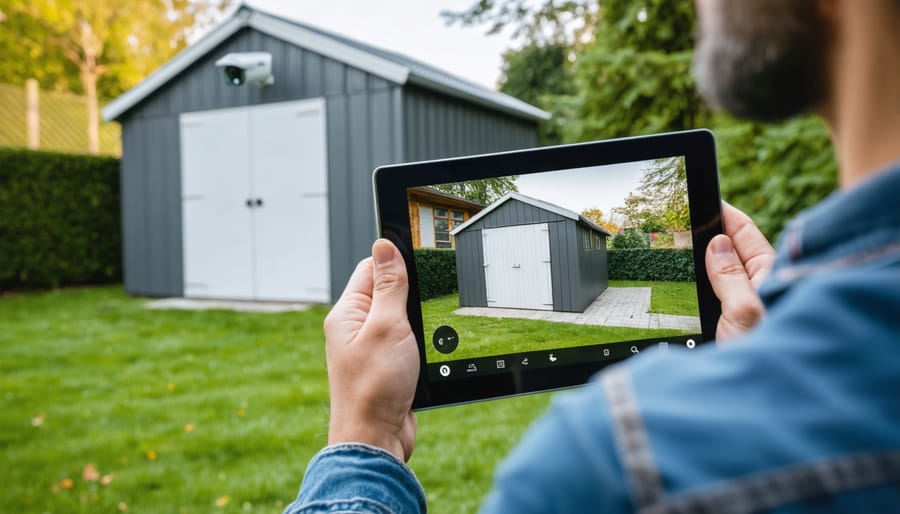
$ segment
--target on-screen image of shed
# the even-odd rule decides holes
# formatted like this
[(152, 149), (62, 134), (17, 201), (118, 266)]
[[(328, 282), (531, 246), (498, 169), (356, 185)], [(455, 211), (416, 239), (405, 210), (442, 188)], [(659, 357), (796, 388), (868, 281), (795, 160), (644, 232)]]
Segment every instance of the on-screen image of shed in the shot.
[(582, 313), (608, 286), (608, 269), (606, 242), (609, 233), (577, 213), (553, 204), (513, 192), (507, 194), (452, 231), (455, 240), (459, 302), (461, 307), (493, 307), (531, 309)]
[[(368, 255), (376, 234), (371, 175), (379, 165), (525, 148), (537, 145), (538, 122), (550, 114), (513, 97), (469, 83), (428, 64), (321, 29), (243, 5), (229, 17), (141, 82), (105, 107), (103, 117), (122, 124), (121, 185), (124, 285), (129, 294), (252, 300), (331, 302), (338, 297), (357, 262)], [(261, 65), (270, 59), (271, 77), (235, 87), (226, 80), (225, 57), (236, 53)]]

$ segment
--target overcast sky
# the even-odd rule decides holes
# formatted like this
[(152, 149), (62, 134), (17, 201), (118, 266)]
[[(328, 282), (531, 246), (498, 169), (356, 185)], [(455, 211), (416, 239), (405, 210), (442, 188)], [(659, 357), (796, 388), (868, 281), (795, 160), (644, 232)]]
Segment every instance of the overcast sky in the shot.
[(520, 193), (566, 208), (577, 213), (587, 208), (600, 208), (607, 219), (611, 219), (611, 209), (624, 205), (624, 200), (629, 193), (636, 190), (644, 170), (651, 166), (653, 161), (643, 161), (527, 175), (520, 176), (516, 182)]
[(460, 27), (448, 27), (439, 15), (442, 10), (461, 11), (469, 7), (475, 0), (248, 0), (248, 4), (263, 10), (338, 33), (365, 43), (404, 54), (491, 89), (495, 89), (500, 73), (503, 52), (513, 44), (507, 34), (485, 36), (486, 26)]

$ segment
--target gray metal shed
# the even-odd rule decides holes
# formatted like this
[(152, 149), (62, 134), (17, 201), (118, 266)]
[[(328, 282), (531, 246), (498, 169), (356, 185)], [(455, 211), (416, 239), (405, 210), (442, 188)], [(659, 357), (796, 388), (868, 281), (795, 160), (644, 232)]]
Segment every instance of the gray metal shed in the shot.
[[(410, 58), (244, 6), (227, 20), (105, 108), (104, 118), (121, 122), (123, 143), (121, 174), (125, 289), (128, 293), (155, 296), (178, 296), (327, 302), (336, 299), (358, 260), (366, 256), (376, 234), (370, 174), (378, 165), (529, 147), (537, 143), (537, 123), (550, 115), (512, 97), (476, 86)], [(214, 62), (229, 52), (270, 52), (274, 85), (229, 87)]]
[(451, 232), (455, 238), (458, 288), (460, 307), (495, 307), (582, 312), (608, 287), (606, 239), (610, 234), (592, 222), (570, 210), (517, 193), (509, 193), (496, 201)]

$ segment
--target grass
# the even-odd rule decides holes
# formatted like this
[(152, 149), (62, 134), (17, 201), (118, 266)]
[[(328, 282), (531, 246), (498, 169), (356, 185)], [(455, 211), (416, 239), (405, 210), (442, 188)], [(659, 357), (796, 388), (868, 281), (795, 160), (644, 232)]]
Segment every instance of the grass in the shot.
[(623, 281), (613, 280), (608, 283), (610, 287), (652, 287), (650, 313), (692, 316), (699, 316), (699, 309), (695, 282), (664, 282), (642, 281)]
[[(308, 460), (326, 443), (328, 406), (321, 325), (327, 309), (319, 308), (300, 313), (256, 314), (219, 311), (196, 312), (144, 310), (143, 300), (127, 297), (118, 286), (9, 296), (0, 299), (0, 459), (4, 481), (0, 496), (5, 512), (40, 513), (119, 512), (123, 507), (132, 513), (279, 513), (295, 496)], [(545, 409), (549, 395), (528, 396), (419, 413), (419, 439), (411, 464), (424, 486), (433, 513), (473, 512), (489, 488), (494, 469), (533, 418)], [(113, 479), (107, 486), (81, 477), (88, 463)]]
[[(686, 332), (670, 329), (641, 329), (618, 327), (580, 325), (534, 320), (493, 318), (476, 316), (463, 316), (452, 313), (459, 308), (458, 297), (455, 293), (423, 302), (422, 307), (426, 338), (438, 327), (444, 325), (453, 327), (459, 335), (459, 347), (451, 354), (441, 354), (426, 340), (426, 359), (431, 363), (512, 353), (522, 353), (531, 351), (582, 346), (586, 345), (680, 335)], [(698, 315), (697, 299), (692, 283), (610, 281), (610, 287), (652, 287), (650, 313)], [(689, 310), (692, 303), (694, 311)]]

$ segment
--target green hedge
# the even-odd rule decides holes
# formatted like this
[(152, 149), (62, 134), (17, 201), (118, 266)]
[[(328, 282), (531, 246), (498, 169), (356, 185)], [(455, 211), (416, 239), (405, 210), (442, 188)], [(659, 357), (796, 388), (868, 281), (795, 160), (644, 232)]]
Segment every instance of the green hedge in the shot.
[(608, 250), (609, 279), (614, 280), (683, 281), (696, 281), (692, 249), (625, 249), (625, 250)]
[(457, 291), (457, 278), (455, 254), (454, 250), (418, 249), (414, 252), (421, 299), (425, 300), (454, 293)]
[(114, 158), (0, 148), (0, 289), (54, 287), (71, 284), (91, 284), (121, 281), (121, 251), (119, 173), (119, 160)]

